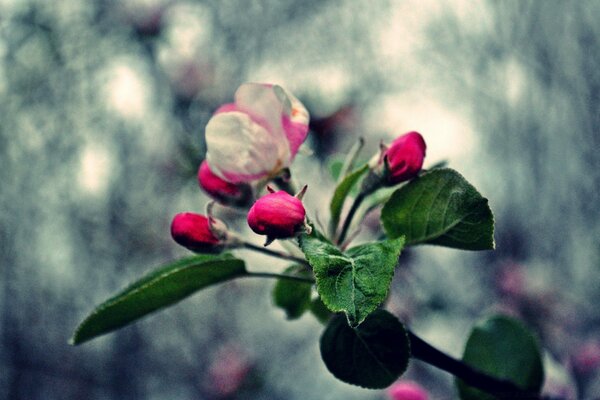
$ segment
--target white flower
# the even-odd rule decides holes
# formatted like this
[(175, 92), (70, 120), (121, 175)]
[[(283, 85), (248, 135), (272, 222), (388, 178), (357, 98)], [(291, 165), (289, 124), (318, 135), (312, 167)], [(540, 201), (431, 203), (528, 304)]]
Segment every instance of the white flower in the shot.
[(229, 103), (220, 107), (209, 121), (206, 127), (207, 162), (214, 173), (225, 180), (234, 183), (246, 182), (277, 174), (282, 169), (290, 166), (300, 146), (306, 138), (308, 131), (309, 114), (301, 102), (289, 92), (277, 85), (250, 83), (245, 83), (239, 87), (235, 94), (234, 103)]

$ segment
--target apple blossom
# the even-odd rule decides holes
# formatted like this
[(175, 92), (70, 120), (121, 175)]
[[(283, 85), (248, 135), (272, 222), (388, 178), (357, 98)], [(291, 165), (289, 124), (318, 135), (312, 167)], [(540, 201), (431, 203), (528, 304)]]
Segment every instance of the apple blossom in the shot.
[(206, 158), (211, 170), (218, 176), (231, 183), (241, 183), (277, 175), (283, 169), (289, 167), (308, 133), (309, 114), (303, 104), (289, 92), (277, 85), (253, 83), (245, 83), (239, 87), (234, 96), (234, 102), (223, 105), (213, 114), (206, 127), (206, 141), (207, 151)]

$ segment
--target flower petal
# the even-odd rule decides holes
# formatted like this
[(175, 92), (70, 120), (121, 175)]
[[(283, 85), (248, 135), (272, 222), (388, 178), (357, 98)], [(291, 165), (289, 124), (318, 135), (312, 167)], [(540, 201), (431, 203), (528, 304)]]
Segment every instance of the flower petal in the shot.
[(309, 113), (303, 104), (290, 92), (279, 86), (274, 86), (274, 90), (283, 103), (282, 125), (289, 144), (292, 161), (297, 153), (300, 146), (306, 139), (309, 127)]
[(283, 105), (273, 89), (272, 85), (267, 84), (249, 83), (245, 83), (240, 86), (235, 94), (235, 104), (239, 110), (247, 113), (257, 122), (267, 125), (268, 129), (276, 136), (280, 136), (283, 141), (285, 138), (281, 123), (281, 116), (283, 112)]
[(234, 111), (220, 113), (213, 116), (208, 123), (206, 129), (207, 160), (213, 172), (218, 176), (232, 183), (241, 183), (261, 178), (281, 168), (289, 159), (289, 151), (286, 140), (281, 138), (278, 134), (255, 122), (249, 115), (242, 112)]

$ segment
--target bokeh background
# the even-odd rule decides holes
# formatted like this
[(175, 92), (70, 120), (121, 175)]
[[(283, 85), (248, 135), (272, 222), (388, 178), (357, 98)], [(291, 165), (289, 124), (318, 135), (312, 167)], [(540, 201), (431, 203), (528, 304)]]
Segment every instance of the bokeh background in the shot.
[[(404, 253), (387, 307), (419, 334), (452, 355), (459, 356), (472, 324), (487, 313), (502, 312), (521, 317), (543, 342), (548, 370), (544, 392), (567, 400), (600, 398), (600, 206), (600, 1), (402, 1), (174, 0), (170, 1), (2, 0), (0, 4), (0, 399), (385, 399), (385, 392), (355, 388), (333, 379), (319, 358), (318, 340), (322, 327), (310, 314), (292, 322), (271, 305), (272, 282), (236, 281), (208, 289), (171, 308), (115, 333), (75, 348), (66, 344), (77, 324), (96, 305), (153, 267), (188, 253), (170, 240), (169, 221), (177, 211), (203, 211), (207, 199), (199, 190), (194, 174), (204, 155), (203, 129), (213, 110), (231, 99), (237, 86), (245, 81), (278, 82), (296, 94), (312, 112), (312, 136), (292, 169), (297, 182), (309, 184), (308, 211), (327, 219), (327, 197), (332, 184), (327, 161), (347, 151), (360, 135), (367, 139), (365, 158), (376, 151), (378, 143), (410, 130), (420, 130), (429, 145), (426, 166), (445, 159), (488, 197), (496, 218), (497, 251), (476, 253), (425, 247)], [(433, 399), (455, 399), (451, 376), (415, 361), (405, 376), (425, 386)], [(286, 266), (271, 259), (245, 254), (252, 269), (274, 271)], [(222, 209), (218, 211), (235, 229), (246, 230), (242, 214)], [(371, 234), (377, 236), (375, 214), (367, 219)]]

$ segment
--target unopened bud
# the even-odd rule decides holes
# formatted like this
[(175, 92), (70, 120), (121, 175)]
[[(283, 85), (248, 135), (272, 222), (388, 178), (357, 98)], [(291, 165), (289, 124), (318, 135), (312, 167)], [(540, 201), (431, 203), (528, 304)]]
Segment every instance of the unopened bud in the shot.
[(225, 246), (226, 233), (227, 231), (224, 223), (214, 218), (209, 218), (203, 215), (188, 212), (177, 214), (173, 219), (171, 225), (171, 234), (174, 240), (179, 244), (195, 252), (212, 253), (220, 252)]
[(282, 239), (294, 237), (305, 229), (306, 217), (305, 209), (300, 199), (291, 195), (284, 191), (270, 192), (256, 201), (249, 211), (247, 219), (250, 228), (256, 233), (262, 235), (267, 235), (267, 244), (276, 239)]
[(421, 169), (423, 164), (426, 152), (426, 145), (424, 139), (418, 132), (413, 131), (405, 134), (395, 139), (383, 154), (386, 183), (392, 185), (409, 180), (417, 176)]
[(219, 203), (227, 205), (240, 206), (238, 207), (248, 206), (252, 198), (252, 190), (250, 185), (244, 183), (236, 184), (225, 181), (214, 173), (210, 168), (206, 160), (201, 163), (198, 172), (198, 181), (200, 186), (205, 192)]

